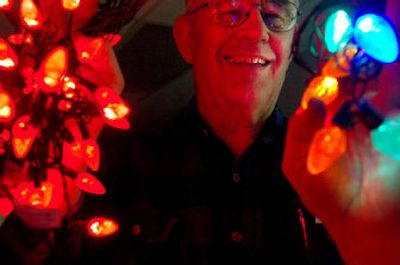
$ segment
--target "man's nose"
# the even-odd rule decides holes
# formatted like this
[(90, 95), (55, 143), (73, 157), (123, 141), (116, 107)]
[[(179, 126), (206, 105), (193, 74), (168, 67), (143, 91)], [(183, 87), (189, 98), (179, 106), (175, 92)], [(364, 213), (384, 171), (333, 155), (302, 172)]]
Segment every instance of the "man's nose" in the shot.
[(253, 6), (249, 12), (247, 20), (242, 24), (242, 26), (243, 34), (248, 35), (248, 36), (256, 41), (268, 42), (270, 37), (270, 32), (267, 28), (263, 20), (259, 7), (257, 7)]

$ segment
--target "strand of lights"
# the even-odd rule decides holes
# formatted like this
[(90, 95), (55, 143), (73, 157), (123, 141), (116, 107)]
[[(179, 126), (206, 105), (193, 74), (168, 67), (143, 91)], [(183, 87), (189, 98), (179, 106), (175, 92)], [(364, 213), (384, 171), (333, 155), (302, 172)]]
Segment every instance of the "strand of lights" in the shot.
[[(22, 162), (30, 162), (31, 181), (20, 182), (17, 187), (10, 190), (10, 196), (20, 204), (39, 209), (54, 207), (63, 202), (61, 194), (66, 192), (62, 183), (51, 171), (59, 172), (61, 178), (74, 178), (75, 185), (84, 192), (99, 195), (107, 193), (105, 187), (92, 173), (98, 171), (100, 164), (100, 149), (95, 140), (91, 138), (85, 125), (96, 116), (102, 117), (105, 123), (115, 128), (124, 129), (131, 128), (128, 119), (130, 109), (120, 96), (108, 87), (97, 87), (82, 76), (77, 75), (78, 65), (104, 60), (108, 40), (113, 47), (121, 38), (118, 34), (107, 31), (100, 37), (88, 36), (79, 31), (71, 33), (70, 39), (61, 43), (49, 43), (48, 34), (54, 34), (43, 26), (47, 22), (40, 7), (34, 0), (21, 0), (18, 9), (14, 9), (14, 0), (0, 0), (0, 11), (5, 11), (13, 17), (19, 17), (19, 24), (14, 26), (19, 31), (9, 34), (6, 39), (0, 38), (0, 71), (2, 78), (0, 85), (0, 154), (7, 153)], [(87, 226), (92, 235), (102, 237), (115, 233), (118, 229), (118, 224), (112, 220), (102, 218), (92, 220)], [(84, 160), (90, 172), (71, 172), (61, 161), (69, 155), (65, 152), (70, 152), (74, 159)], [(13, 201), (6, 197), (0, 196), (0, 226), (14, 208)], [(81, 0), (58, 0), (60, 5), (68, 12), (74, 12), (80, 8)], [(71, 119), (79, 123), (79, 137), (64, 124)], [(14, 83), (16, 79), (24, 82)]]
[(399, 42), (394, 28), (387, 18), (374, 14), (366, 14), (353, 21), (352, 17), (345, 10), (341, 9), (333, 12), (325, 19), (323, 44), (318, 47), (326, 47), (330, 55), (326, 62), (320, 69), (322, 75), (314, 78), (307, 87), (301, 102), (301, 108), (306, 110), (310, 98), (318, 98), (327, 105), (331, 104), (338, 96), (338, 79), (352, 79), (346, 84), (351, 84), (353, 99), (345, 102), (329, 124), (315, 133), (309, 149), (307, 160), (307, 168), (310, 173), (316, 175), (324, 171), (329, 167), (346, 152), (347, 142), (346, 130), (354, 125), (354, 116), (358, 116), (361, 121), (372, 130), (371, 137), (376, 149), (400, 161), (400, 115), (394, 115), (383, 119), (379, 113), (374, 109), (368, 101), (363, 98), (363, 92), (359, 96), (354, 92), (360, 80), (370, 80), (378, 75), (382, 64), (394, 63), (399, 57)]

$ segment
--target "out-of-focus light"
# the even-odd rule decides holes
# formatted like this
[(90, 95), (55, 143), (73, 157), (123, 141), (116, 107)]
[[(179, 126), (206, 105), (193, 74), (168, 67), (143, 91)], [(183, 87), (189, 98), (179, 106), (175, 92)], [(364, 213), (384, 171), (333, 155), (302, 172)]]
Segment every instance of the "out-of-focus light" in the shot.
[(80, 0), (62, 0), (62, 4), (64, 9), (71, 11), (75, 10), (79, 7), (80, 3)]
[(76, 80), (73, 79), (69, 77), (65, 77), (63, 81), (64, 81), (62, 90), (65, 97), (66, 98), (70, 100), (75, 99), (77, 96), (77, 87)]
[(396, 114), (398, 115), (393, 115), (386, 118), (382, 124), (376, 129), (371, 132), (371, 136), (374, 147), (379, 151), (397, 160), (400, 160), (400, 114)]
[(12, 142), (13, 150), (15, 157), (20, 158), (24, 158), (28, 153), (33, 143), (36, 136), (36, 130), (30, 122), (30, 118), (28, 115), (24, 115), (16, 120), (13, 126), (12, 131)]
[(9, 42), (15, 45), (21, 45), (24, 41), (24, 35), (22, 34), (12, 34), (8, 35), (8, 38), (7, 38)]
[(381, 16), (373, 14), (366, 14), (357, 19), (356, 24), (354, 31), (354, 38), (357, 44), (364, 49), (365, 53), (377, 60), (384, 63), (391, 63), (397, 60), (399, 53), (399, 44), (397, 36), (393, 27), (387, 19)]
[(49, 87), (47, 88), (42, 88), (47, 92), (52, 92), (54, 87), (58, 85), (60, 81), (65, 75), (67, 71), (68, 61), (68, 54), (67, 50), (63, 47), (57, 47), (47, 56), (43, 63), (43, 79), (44, 83)]
[(91, 174), (86, 172), (83, 172), (79, 174), (75, 180), (75, 183), (81, 190), (91, 194), (102, 195), (106, 193), (106, 190), (103, 185), (96, 177)]
[(336, 78), (340, 78), (345, 77), (350, 75), (352, 71), (351, 64), (355, 56), (358, 52), (358, 48), (355, 44), (350, 43), (345, 46), (345, 48), (337, 51), (334, 56), (331, 57), (326, 64), (322, 67), (322, 74), (326, 76), (331, 76)]
[(307, 159), (307, 168), (310, 174), (316, 175), (321, 173), (331, 166), (333, 163), (345, 153), (347, 146), (347, 138), (345, 130), (337, 126), (333, 126), (329, 127), (325, 127), (316, 132), (311, 143)]
[(334, 53), (345, 46), (352, 36), (353, 29), (352, 26), (352, 20), (350, 16), (343, 10), (338, 10), (332, 14), (328, 17), (325, 25), (325, 42), (329, 51), (332, 53)]
[(33, 0), (22, 0), (20, 6), (20, 14), (21, 20), (24, 26), (32, 30), (38, 29), (43, 23), (44, 21), (43, 17), (40, 10), (36, 5)]
[(97, 217), (92, 219), (88, 222), (87, 227), (89, 234), (94, 237), (106, 237), (111, 235), (115, 233), (119, 230), (119, 225), (114, 221), (110, 219), (106, 218)]
[(312, 98), (316, 98), (322, 101), (327, 105), (328, 105), (336, 99), (338, 95), (339, 86), (336, 78), (328, 76), (319, 76), (314, 78), (308, 86), (302, 98), (301, 105), (303, 109), (307, 109), (308, 103)]
[(13, 50), (8, 44), (5, 40), (0, 37), (0, 70), (4, 70), (8, 71), (13, 70), (15, 69), (18, 63), (18, 58), (14, 51)]
[(99, 87), (95, 93), (96, 100), (101, 109), (102, 118), (107, 124), (113, 127), (121, 129), (129, 129), (130, 127), (129, 121), (125, 118), (130, 112), (129, 108), (119, 95), (110, 88), (106, 87)]
[(15, 1), (12, 0), (0, 0), (0, 10), (8, 10), (13, 6), (13, 2)]
[(12, 202), (9, 198), (3, 197), (4, 198), (0, 198), (0, 215), (1, 213), (4, 217), (8, 217), (14, 209), (14, 206)]
[(15, 105), (9, 93), (2, 89), (0, 85), (0, 122), (7, 122), (11, 120), (14, 116), (15, 112)]

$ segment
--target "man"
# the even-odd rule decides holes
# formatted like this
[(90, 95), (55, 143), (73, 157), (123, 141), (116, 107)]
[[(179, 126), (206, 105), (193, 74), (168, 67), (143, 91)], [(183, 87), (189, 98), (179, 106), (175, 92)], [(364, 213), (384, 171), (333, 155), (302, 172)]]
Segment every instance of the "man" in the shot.
[[(141, 264), (154, 264), (162, 262), (177, 264), (340, 264), (341, 261), (323, 230), (307, 212), (281, 172), (281, 159), (285, 134), (285, 123), (275, 106), (290, 61), (299, 1), (252, 1), (192, 0), (186, 2), (186, 12), (175, 21), (174, 34), (179, 49), (186, 62), (192, 63), (197, 97), (171, 130), (158, 137), (147, 136), (133, 144), (137, 147), (129, 163), (139, 180), (134, 186), (141, 186), (127, 221), (133, 226), (132, 234), (138, 241), (130, 248)], [(315, 131), (323, 126), (326, 109), (319, 100), (312, 100), (308, 111), (293, 118), (289, 125), (283, 164), (285, 174), (309, 210), (320, 218), (333, 238), (344, 260), (349, 264), (398, 264), (400, 259), (394, 246), (399, 244), (398, 204), (400, 197), (398, 188), (390, 189), (389, 182), (398, 183), (399, 163), (375, 152), (367, 140), (368, 132), (360, 126), (348, 132), (350, 150), (328, 170), (317, 176), (310, 176), (305, 167), (308, 148)], [(341, 99), (334, 106), (340, 106)]]

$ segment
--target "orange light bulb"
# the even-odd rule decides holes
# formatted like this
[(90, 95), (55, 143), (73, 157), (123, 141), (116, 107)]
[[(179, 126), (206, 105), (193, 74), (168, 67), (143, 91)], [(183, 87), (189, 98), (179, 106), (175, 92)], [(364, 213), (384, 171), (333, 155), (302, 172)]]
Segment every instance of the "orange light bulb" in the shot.
[(30, 118), (28, 115), (24, 115), (16, 120), (13, 126), (12, 131), (12, 142), (13, 150), (15, 157), (20, 158), (24, 158), (28, 153), (33, 143), (36, 136), (36, 130), (30, 122)]
[(0, 0), (0, 10), (9, 10), (12, 6), (14, 1), (12, 0)]
[(130, 125), (126, 117), (130, 112), (129, 108), (126, 104), (111, 88), (105, 87), (100, 87), (95, 91), (96, 100), (99, 105), (101, 109), (101, 114), (105, 122), (109, 125), (116, 128), (123, 129), (129, 129)]
[(115, 233), (119, 230), (119, 225), (114, 221), (110, 219), (106, 218), (97, 217), (92, 219), (88, 222), (87, 227), (89, 234), (95, 237), (105, 237), (111, 235)]
[(32, 30), (38, 29), (43, 23), (44, 20), (40, 10), (39, 9), (36, 5), (33, 0), (22, 0), (20, 6), (20, 14), (21, 20), (24, 26)]
[(15, 105), (13, 100), (9, 94), (9, 93), (4, 90), (0, 88), (0, 122), (7, 122), (11, 120), (14, 116), (15, 112)]
[(75, 183), (81, 190), (91, 194), (102, 195), (106, 193), (106, 190), (103, 185), (96, 177), (89, 173), (85, 172), (81, 172), (77, 177), (75, 180)]
[(18, 57), (10, 46), (5, 40), (0, 37), (0, 70), (3, 70), (10, 71), (15, 69), (18, 63)]
[(71, 11), (75, 10), (79, 7), (80, 3), (80, 0), (62, 0), (62, 4), (64, 9)]
[(307, 168), (310, 173), (314, 175), (320, 174), (328, 168), (338, 159), (345, 153), (347, 146), (347, 138), (345, 130), (337, 126), (333, 126), (329, 127), (325, 127), (316, 132), (311, 143), (307, 159)]
[(58, 85), (60, 81), (65, 75), (67, 71), (68, 61), (68, 54), (67, 50), (63, 47), (57, 47), (47, 56), (42, 65), (43, 76), (43, 80), (47, 87), (48, 88), (42, 88), (47, 92), (54, 92), (54, 88)]
[(316, 98), (322, 101), (327, 105), (328, 105), (336, 99), (339, 93), (339, 85), (337, 79), (333, 77), (327, 76), (319, 76), (314, 78), (308, 86), (302, 98), (301, 105), (303, 109), (307, 109), (308, 103), (312, 98)]

